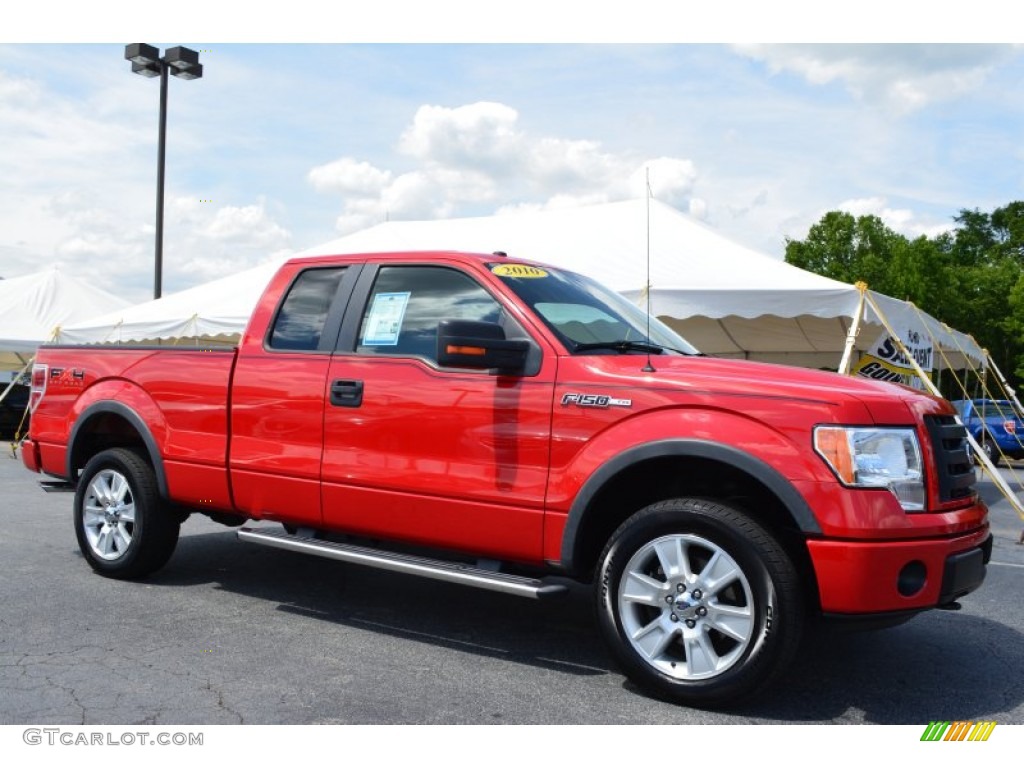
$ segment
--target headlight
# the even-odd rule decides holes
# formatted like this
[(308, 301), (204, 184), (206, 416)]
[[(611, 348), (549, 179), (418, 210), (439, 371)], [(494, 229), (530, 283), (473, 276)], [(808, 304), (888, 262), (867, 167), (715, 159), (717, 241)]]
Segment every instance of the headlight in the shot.
[(925, 496), (920, 448), (915, 430), (906, 428), (818, 426), (814, 431), (814, 446), (816, 451), (826, 462), (844, 485), (859, 488), (888, 488), (896, 497), (905, 511), (920, 511), (925, 509)]

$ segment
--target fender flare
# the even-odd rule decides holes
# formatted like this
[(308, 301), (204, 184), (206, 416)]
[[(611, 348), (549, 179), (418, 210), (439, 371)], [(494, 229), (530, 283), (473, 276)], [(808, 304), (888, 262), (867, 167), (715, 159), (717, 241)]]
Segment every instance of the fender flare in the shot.
[(732, 467), (750, 476), (762, 484), (779, 499), (804, 534), (810, 536), (822, 535), (817, 519), (804, 498), (783, 475), (764, 461), (730, 445), (695, 439), (672, 439), (657, 441), (633, 447), (615, 456), (600, 466), (585, 482), (571, 505), (563, 532), (561, 550), (561, 566), (570, 572), (574, 571), (577, 546), (588, 508), (595, 497), (613, 477), (630, 467), (647, 460), (666, 457), (710, 459)]
[(99, 400), (87, 407), (76, 420), (69, 437), (66, 464), (67, 477), (77, 483), (74, 465), (77, 441), (83, 428), (96, 416), (108, 413), (114, 414), (126, 420), (139, 435), (145, 447), (154, 470), (160, 495), (167, 500), (169, 496), (164, 465), (156, 442), (146, 423), (134, 410), (120, 402), (107, 400)]

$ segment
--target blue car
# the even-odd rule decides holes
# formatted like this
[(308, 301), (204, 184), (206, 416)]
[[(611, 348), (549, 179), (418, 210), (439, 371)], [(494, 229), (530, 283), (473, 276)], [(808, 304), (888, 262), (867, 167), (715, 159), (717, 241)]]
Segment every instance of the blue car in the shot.
[(975, 399), (952, 401), (969, 434), (977, 441), (993, 464), (998, 464), (1001, 456), (1014, 460), (1024, 458), (1024, 416), (1008, 400)]

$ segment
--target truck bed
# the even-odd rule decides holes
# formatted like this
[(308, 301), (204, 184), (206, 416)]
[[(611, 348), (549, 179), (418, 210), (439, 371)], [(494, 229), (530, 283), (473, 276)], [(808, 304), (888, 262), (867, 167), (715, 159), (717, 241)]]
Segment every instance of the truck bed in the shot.
[(72, 480), (85, 462), (67, 452), (67, 446), (74, 444), (73, 431), (99, 426), (96, 439), (113, 446), (133, 419), (144, 418), (148, 432), (157, 441), (166, 473), (167, 497), (182, 504), (231, 508), (226, 472), (228, 440), (228, 391), (237, 350), (233, 348), (214, 349), (186, 347), (63, 345), (46, 347), (47, 369), (34, 375), (45, 375), (46, 392), (33, 415), (33, 445), (41, 472)]

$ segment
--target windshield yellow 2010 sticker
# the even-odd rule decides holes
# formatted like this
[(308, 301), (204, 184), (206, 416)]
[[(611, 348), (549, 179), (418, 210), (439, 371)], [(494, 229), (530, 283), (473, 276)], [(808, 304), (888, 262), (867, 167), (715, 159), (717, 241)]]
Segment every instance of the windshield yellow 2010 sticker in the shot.
[(527, 278), (541, 278), (548, 277), (549, 273), (543, 269), (527, 265), (519, 264), (500, 264), (492, 267), (491, 272), (500, 277)]

